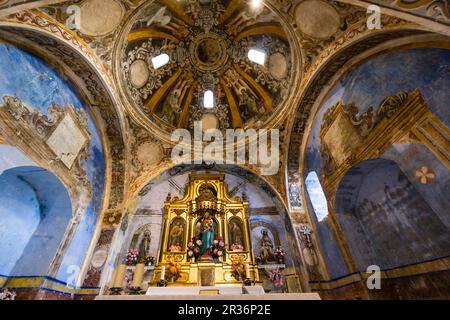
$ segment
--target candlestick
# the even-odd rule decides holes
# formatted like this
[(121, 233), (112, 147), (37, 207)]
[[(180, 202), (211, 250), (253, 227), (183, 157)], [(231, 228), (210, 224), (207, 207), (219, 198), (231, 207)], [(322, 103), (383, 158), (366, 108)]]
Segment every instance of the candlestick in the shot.
[(246, 278), (249, 279), (250, 279), (250, 268), (249, 264), (247, 264), (245, 265), (246, 273)]
[(119, 265), (116, 275), (114, 283), (114, 287), (118, 288), (122, 288), (125, 276), (126, 270), (126, 264), (123, 264)]
[(132, 287), (140, 287), (142, 282), (145, 270), (144, 265), (145, 267), (144, 263), (140, 263), (136, 265), (136, 268), (134, 274), (132, 283)]

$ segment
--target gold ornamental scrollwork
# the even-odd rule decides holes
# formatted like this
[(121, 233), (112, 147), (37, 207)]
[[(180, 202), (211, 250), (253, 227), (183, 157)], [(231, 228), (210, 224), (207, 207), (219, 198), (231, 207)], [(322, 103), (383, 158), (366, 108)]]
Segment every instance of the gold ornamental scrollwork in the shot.
[(183, 254), (175, 254), (169, 253), (166, 257), (168, 262), (182, 262), (184, 259), (185, 255)]
[(179, 270), (179, 274), (174, 281), (169, 282), (169, 286), (196, 286), (209, 284), (220, 285), (242, 285), (241, 281), (225, 275), (232, 273), (233, 263), (238, 263), (246, 268), (253, 279), (259, 281), (259, 275), (251, 244), (251, 236), (248, 218), (248, 201), (229, 195), (224, 174), (202, 173), (204, 174), (190, 174), (183, 198), (174, 198), (168, 195), (164, 204), (164, 214), (163, 229), (160, 246), (159, 261), (155, 267), (154, 279), (149, 285), (155, 285), (165, 276), (164, 272), (169, 272), (168, 278), (175, 262)]
[(235, 254), (230, 254), (230, 260), (234, 262), (235, 261), (239, 262), (246, 261), (247, 259), (247, 254), (243, 253), (239, 253)]

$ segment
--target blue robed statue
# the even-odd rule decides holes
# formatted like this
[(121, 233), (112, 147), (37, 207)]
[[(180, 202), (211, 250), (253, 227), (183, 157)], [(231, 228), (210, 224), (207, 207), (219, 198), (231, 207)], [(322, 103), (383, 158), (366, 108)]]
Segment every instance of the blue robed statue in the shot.
[(214, 239), (215, 231), (215, 226), (214, 221), (209, 211), (206, 211), (203, 218), (201, 222), (201, 226), (200, 239), (202, 242), (199, 253), (201, 257), (205, 252), (206, 252), (212, 248)]

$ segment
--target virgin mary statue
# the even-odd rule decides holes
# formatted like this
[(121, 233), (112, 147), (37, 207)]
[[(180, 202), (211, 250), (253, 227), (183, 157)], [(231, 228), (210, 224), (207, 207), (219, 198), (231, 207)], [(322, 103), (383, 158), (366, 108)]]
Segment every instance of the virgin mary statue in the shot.
[(214, 238), (215, 232), (215, 227), (214, 222), (209, 211), (206, 211), (203, 218), (201, 222), (201, 227), (200, 238), (202, 242), (199, 253), (201, 257), (209, 248), (210, 250), (213, 245)]

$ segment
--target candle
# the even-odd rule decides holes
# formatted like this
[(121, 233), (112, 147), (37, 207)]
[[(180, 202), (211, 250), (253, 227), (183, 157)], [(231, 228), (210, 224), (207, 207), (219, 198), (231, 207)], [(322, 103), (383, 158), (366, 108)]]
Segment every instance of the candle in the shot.
[(126, 264), (122, 264), (120, 265), (119, 266), (116, 275), (114, 283), (114, 287), (121, 288), (123, 287), (124, 277), (125, 279), (126, 268)]
[(161, 269), (161, 278), (159, 279), (164, 280), (165, 278), (165, 271), (166, 267), (164, 264)]
[(247, 264), (245, 265), (246, 273), (246, 279), (250, 279), (250, 268), (249, 264)]
[(143, 280), (144, 273), (145, 269), (144, 267), (144, 263), (141, 263), (137, 264), (133, 277), (132, 286), (133, 287), (137, 288), (140, 287)]

